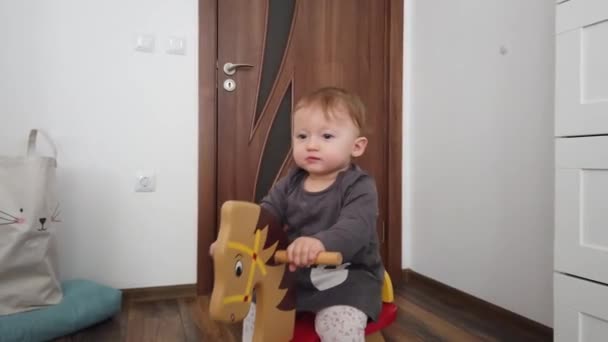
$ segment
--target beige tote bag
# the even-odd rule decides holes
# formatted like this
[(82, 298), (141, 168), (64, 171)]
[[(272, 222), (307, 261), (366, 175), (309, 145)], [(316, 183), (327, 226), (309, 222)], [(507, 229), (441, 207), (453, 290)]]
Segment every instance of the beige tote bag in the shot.
[[(60, 210), (55, 193), (56, 149), (50, 138), (40, 130), (30, 130), (27, 152), (26, 156), (10, 157), (0, 156), (0, 315), (22, 312), (58, 303), (62, 300), (62, 293), (55, 266), (51, 256), (55, 254), (52, 238)], [(36, 156), (37, 135), (44, 136), (53, 150), (53, 157)]]

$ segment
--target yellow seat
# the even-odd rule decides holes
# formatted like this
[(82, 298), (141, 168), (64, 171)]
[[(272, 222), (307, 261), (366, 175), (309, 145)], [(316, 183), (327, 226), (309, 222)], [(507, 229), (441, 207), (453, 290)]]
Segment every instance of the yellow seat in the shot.
[(384, 275), (384, 280), (382, 290), (382, 301), (385, 303), (391, 303), (395, 300), (394, 299), (393, 287), (391, 279), (388, 273), (385, 270)]

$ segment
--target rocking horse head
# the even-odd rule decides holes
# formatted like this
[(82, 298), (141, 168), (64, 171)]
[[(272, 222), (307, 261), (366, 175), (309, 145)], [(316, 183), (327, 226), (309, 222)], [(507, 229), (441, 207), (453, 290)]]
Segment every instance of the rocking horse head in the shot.
[(277, 249), (285, 249), (287, 245), (286, 233), (273, 216), (260, 206), (253, 203), (236, 201), (228, 201), (222, 205), (219, 232), (214, 253), (214, 286), (210, 303), (210, 315), (215, 320), (227, 322), (239, 322), (247, 315), (255, 289), (258, 317), (264, 310), (266, 318), (271, 319), (270, 315), (279, 315), (283, 312), (293, 315), (295, 306), (295, 299), (292, 293), (293, 274), (285, 270), (287, 265), (274, 262), (274, 254)]

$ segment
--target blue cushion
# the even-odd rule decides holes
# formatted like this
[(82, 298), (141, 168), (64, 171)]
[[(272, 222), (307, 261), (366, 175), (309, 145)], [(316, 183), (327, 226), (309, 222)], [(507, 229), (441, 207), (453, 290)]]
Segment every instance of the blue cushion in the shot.
[(31, 311), (8, 315), (0, 317), (0, 342), (31, 342), (46, 341), (70, 334), (111, 317), (120, 311), (122, 298), (121, 291), (86, 280), (72, 280), (62, 283), (63, 299), (59, 304)]

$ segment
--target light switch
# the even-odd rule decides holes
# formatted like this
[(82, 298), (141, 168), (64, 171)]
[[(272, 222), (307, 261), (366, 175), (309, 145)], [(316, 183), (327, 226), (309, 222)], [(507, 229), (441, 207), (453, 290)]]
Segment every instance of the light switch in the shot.
[(154, 51), (155, 43), (155, 39), (154, 35), (148, 34), (141, 34), (136, 36), (135, 50), (137, 51), (150, 53)]
[(186, 40), (185, 38), (177, 37), (171, 37), (168, 39), (167, 46), (167, 51), (165, 51), (169, 54), (180, 55), (185, 55), (186, 53)]
[(135, 191), (138, 192), (154, 192), (156, 188), (156, 180), (155, 173), (151, 171), (139, 171), (136, 176)]

